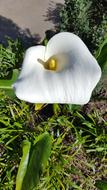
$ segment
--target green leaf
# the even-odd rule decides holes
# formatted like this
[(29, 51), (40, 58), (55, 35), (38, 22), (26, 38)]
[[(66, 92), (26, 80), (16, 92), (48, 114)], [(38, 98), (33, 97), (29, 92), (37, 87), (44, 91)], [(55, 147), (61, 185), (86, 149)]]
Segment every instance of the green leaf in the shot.
[(14, 69), (13, 71), (12, 78), (10, 80), (4, 79), (0, 79), (0, 89), (4, 90), (6, 94), (13, 97), (14, 96), (14, 92), (12, 86), (12, 85), (15, 81), (17, 78), (19, 73), (18, 69)]
[(96, 187), (100, 190), (107, 190), (107, 181), (101, 180), (97, 180), (95, 184)]
[(26, 140), (26, 141), (23, 142), (23, 154), (19, 167), (16, 179), (16, 190), (21, 190), (22, 188), (23, 180), (25, 176), (27, 169), (29, 158), (30, 153), (31, 143), (30, 142)]
[(102, 44), (100, 46), (96, 53), (96, 58), (102, 70), (103, 70), (105, 66), (107, 63), (107, 36), (106, 38)]
[(39, 181), (40, 175), (42, 171), (43, 167), (45, 167), (51, 152), (51, 138), (49, 134), (47, 133), (45, 133), (43, 134), (38, 137), (37, 138), (34, 145), (32, 147), (30, 155), (30, 158), (26, 174), (24, 179), (22, 189), (20, 190), (33, 190), (33, 188), (35, 188)]

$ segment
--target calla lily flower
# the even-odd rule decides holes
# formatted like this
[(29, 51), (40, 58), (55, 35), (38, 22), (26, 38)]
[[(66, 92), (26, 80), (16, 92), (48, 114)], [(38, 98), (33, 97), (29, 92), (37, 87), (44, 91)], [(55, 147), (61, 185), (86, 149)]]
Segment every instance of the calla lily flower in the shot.
[(101, 76), (101, 70), (97, 62), (81, 39), (76, 35), (72, 33), (66, 32), (61, 32), (52, 37), (49, 41), (46, 47), (41, 45), (31, 47), (26, 51), (25, 56), (23, 63), (21, 72), (18, 79), (13, 86), (15, 90), (16, 95), (19, 99), (27, 101), (33, 103), (62, 103), (77, 104), (81, 105), (89, 102), (92, 92), (99, 80)]

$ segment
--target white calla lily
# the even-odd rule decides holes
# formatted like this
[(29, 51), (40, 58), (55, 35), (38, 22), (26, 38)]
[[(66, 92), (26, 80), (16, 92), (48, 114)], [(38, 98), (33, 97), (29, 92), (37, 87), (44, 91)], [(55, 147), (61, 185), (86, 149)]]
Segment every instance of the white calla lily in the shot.
[(92, 55), (86, 46), (80, 38), (74, 34), (67, 32), (64, 32), (57, 34), (50, 39), (46, 47), (41, 45), (32, 47), (27, 50), (25, 56), (21, 72), (18, 79), (13, 86), (15, 90), (16, 96), (20, 99), (33, 103), (60, 103), (81, 104), (79, 105), (85, 104), (89, 101), (93, 90), (98, 82), (101, 76), (101, 70), (96, 60)]

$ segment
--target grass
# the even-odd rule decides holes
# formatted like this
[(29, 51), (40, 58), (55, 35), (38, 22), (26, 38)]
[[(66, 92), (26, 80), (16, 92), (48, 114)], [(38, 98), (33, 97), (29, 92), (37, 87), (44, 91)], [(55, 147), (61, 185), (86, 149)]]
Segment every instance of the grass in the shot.
[[(51, 156), (49, 160), (46, 168), (42, 174), (39, 185), (36, 189), (51, 190), (68, 190), (72, 189), (87, 190), (93, 190), (97, 188), (94, 186), (96, 179), (106, 179), (107, 167), (107, 125), (105, 112), (106, 112), (105, 107), (103, 107), (102, 113), (95, 102), (98, 100), (92, 99), (90, 103), (82, 107), (72, 107), (69, 105), (59, 105), (59, 109), (55, 110), (52, 105), (48, 105), (43, 109), (39, 112), (35, 111), (35, 106), (16, 99), (12, 99), (7, 96), (1, 91), (0, 96), (0, 150), (1, 148), (0, 163), (1, 169), (0, 171), (1, 175), (0, 190), (11, 190), (15, 188), (15, 181), (18, 168), (19, 164), (22, 154), (22, 140), (28, 139), (32, 142), (34, 141), (35, 137), (44, 132), (47, 131), (51, 134), (52, 138), (52, 147)], [(103, 100), (99, 99), (99, 104)]]

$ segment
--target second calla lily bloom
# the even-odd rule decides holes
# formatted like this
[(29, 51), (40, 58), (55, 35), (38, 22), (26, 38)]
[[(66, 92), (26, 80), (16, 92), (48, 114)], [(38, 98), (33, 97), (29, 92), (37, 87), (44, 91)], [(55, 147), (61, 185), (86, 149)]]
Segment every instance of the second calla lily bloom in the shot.
[(80, 104), (78, 105), (86, 104), (90, 99), (92, 92), (99, 80), (101, 76), (101, 70), (96, 60), (92, 55), (86, 46), (80, 38), (74, 34), (66, 32), (61, 33), (57, 34), (50, 39), (46, 47), (41, 45), (36, 46), (29, 48), (26, 52), (21, 72), (18, 79), (13, 86), (15, 90), (16, 96), (20, 99), (33, 103), (61, 103)]

